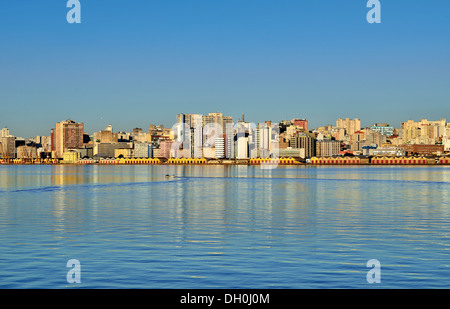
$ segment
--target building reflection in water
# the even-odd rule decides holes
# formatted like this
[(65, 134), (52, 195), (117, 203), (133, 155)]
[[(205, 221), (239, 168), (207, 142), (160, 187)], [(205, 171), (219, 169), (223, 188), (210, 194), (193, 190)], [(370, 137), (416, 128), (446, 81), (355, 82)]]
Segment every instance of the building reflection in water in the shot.
[[(298, 235), (307, 241), (324, 232), (318, 228), (329, 230), (335, 238), (346, 237), (356, 231), (363, 231), (367, 225), (365, 213), (377, 214), (382, 213), (419, 215), (424, 217), (438, 215), (449, 216), (449, 199), (450, 171), (424, 169), (409, 173), (403, 169), (393, 170), (370, 168), (331, 168), (325, 167), (299, 168), (280, 167), (271, 171), (252, 166), (126, 166), (114, 167), (92, 166), (51, 166), (50, 183), (45, 178), (45, 173), (40, 176), (40, 183), (63, 188), (52, 193), (53, 215), (55, 219), (55, 228), (65, 230), (83, 230), (85, 221), (95, 227), (101, 220), (104, 225), (115, 226), (138, 220), (150, 234), (158, 234), (161, 229), (170, 231), (180, 247), (194, 243), (208, 245), (217, 252), (222, 252), (226, 245), (223, 241), (225, 235), (234, 237), (249, 236), (256, 232), (262, 232), (266, 237), (266, 246), (284, 240), (286, 235)], [(12, 186), (20, 185), (5, 175), (0, 173), (0, 178)], [(120, 221), (108, 222), (111, 213), (119, 214)], [(178, 176), (169, 180), (165, 179), (166, 174)], [(438, 203), (437, 207), (424, 207)], [(257, 246), (256, 241), (248, 246)], [(430, 182), (437, 182), (430, 187)]]
[[(175, 182), (172, 190), (173, 198), (168, 197), (167, 202), (172, 200), (175, 206), (173, 211), (175, 216), (179, 234), (183, 241), (190, 241), (184, 237), (188, 235), (192, 238), (197, 227), (211, 226), (211, 231), (207, 238), (210, 240), (214, 238), (212, 231), (217, 231), (223, 234), (247, 234), (256, 231), (267, 230), (267, 235), (275, 241), (287, 233), (300, 233), (306, 236), (313, 235), (317, 219), (317, 202), (321, 193), (326, 194), (326, 187), (315, 182), (309, 182), (303, 178), (304, 174), (286, 176), (286, 169), (274, 170), (263, 170), (256, 167), (240, 166), (219, 166), (206, 168), (187, 166), (177, 166), (172, 169), (173, 173), (181, 177), (181, 181)], [(168, 202), (167, 206), (169, 210), (172, 205)], [(200, 239), (206, 235), (198, 235)]]

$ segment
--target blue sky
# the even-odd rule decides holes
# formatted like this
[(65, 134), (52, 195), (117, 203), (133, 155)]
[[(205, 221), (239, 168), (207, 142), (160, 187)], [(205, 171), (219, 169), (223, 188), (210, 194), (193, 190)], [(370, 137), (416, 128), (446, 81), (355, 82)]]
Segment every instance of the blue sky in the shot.
[(399, 0), (382, 0), (382, 24), (370, 24), (366, 22), (367, 0), (174, 0), (156, 1), (80, 0), (82, 24), (67, 24), (66, 0), (2, 0), (0, 5), (0, 127), (7, 125), (15, 136), (47, 135), (56, 122), (69, 118), (85, 123), (86, 130), (91, 133), (112, 124), (115, 130), (129, 131), (136, 127), (147, 129), (150, 123), (173, 126), (177, 113), (202, 113), (220, 111), (237, 119), (243, 112), (249, 122), (298, 118), (308, 118), (311, 127), (332, 124), (340, 117), (359, 117), (364, 125), (385, 121), (397, 127), (401, 121), (424, 118), (433, 119), (450, 118), (450, 2), (446, 0), (415, 1)]

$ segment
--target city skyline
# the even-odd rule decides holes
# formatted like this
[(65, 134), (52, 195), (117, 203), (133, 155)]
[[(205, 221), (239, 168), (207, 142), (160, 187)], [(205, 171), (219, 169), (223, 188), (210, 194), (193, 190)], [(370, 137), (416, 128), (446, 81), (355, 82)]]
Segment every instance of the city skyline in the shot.
[[(420, 117), (416, 119), (403, 119), (397, 124), (390, 123), (382, 120), (376, 122), (370, 123), (358, 117), (346, 117), (336, 118), (328, 124), (323, 122), (316, 125), (312, 125), (310, 119), (306, 117), (297, 117), (297, 115), (291, 115), (290, 117), (276, 121), (272, 119), (266, 119), (259, 121), (253, 121), (248, 115), (242, 114), (238, 114), (238, 116), (226, 115), (231, 118), (233, 123), (236, 124), (241, 121), (241, 117), (245, 115), (245, 122), (248, 123), (260, 124), (269, 121), (275, 123), (280, 123), (295, 120), (304, 120), (309, 127), (309, 131), (313, 131), (322, 127), (330, 126), (338, 128), (343, 126), (336, 123), (338, 121), (351, 120), (349, 121), (357, 120), (359, 125), (357, 130), (367, 128), (372, 128), (378, 124), (382, 123), (395, 129), (401, 129), (402, 123), (419, 123), (424, 120), (430, 121), (430, 118), (424, 117)], [(145, 132), (147, 132), (150, 126), (162, 126), (167, 129), (172, 129), (178, 123), (178, 119), (173, 116), (174, 120), (171, 125), (166, 125), (157, 121), (149, 122), (143, 126), (131, 125), (131, 127), (125, 128), (119, 128), (113, 123), (104, 122), (108, 124), (103, 126), (97, 123), (93, 126), (97, 129), (84, 129), (84, 133), (92, 135), (96, 132), (99, 132), (109, 127), (114, 127), (114, 132), (131, 132), (136, 129), (141, 129)], [(38, 136), (49, 136), (54, 128), (55, 124), (67, 121), (75, 121), (83, 124), (85, 128), (91, 128), (93, 124), (88, 124), (82, 119), (77, 119), (70, 117), (58, 120), (49, 125), (45, 132), (41, 134), (32, 133), (28, 135), (16, 134), (21, 129), (0, 123), (0, 128), (6, 129), (13, 134), (10, 135), (12, 136), (29, 139)], [(180, 113), (174, 116), (183, 115), (193, 115), (206, 116), (213, 113), (225, 114), (220, 111), (216, 111), (211, 113)], [(431, 121), (433, 122), (446, 121), (447, 117), (442, 116)], [(352, 129), (350, 134), (353, 134), (356, 130)]]
[[(0, 5), (0, 235), (0, 289), (156, 289), (147, 299), (153, 305), (161, 298), (163, 305), (269, 305), (286, 308), (302, 299), (302, 289), (349, 289), (450, 288), (450, 74), (450, 0), (173, 0), (169, 1), (79, 0), (1, 0)], [(170, 288), (174, 293), (160, 293)]]
[(360, 118), (364, 126), (383, 121), (397, 126), (404, 120), (439, 119), (449, 115), (450, 43), (443, 39), (450, 29), (446, 12), (450, 5), (447, 1), (434, 1), (426, 5), (409, 1), (382, 2), (382, 24), (367, 24), (367, 1), (340, 2), (332, 1), (302, 2), (246, 1), (209, 2), (197, 1), (154, 2), (127, 4), (125, 11), (123, 1), (108, 1), (107, 8), (99, 3), (82, 1), (82, 24), (68, 24), (66, 20), (67, 8), (65, 2), (43, 1), (27, 3), (20, 1), (7, 1), (0, 3), (0, 39), (2, 46), (0, 57), (0, 126), (7, 126), (19, 136), (48, 134), (48, 125), (68, 118), (83, 119), (87, 131), (95, 132), (111, 123), (120, 130), (129, 130), (133, 127), (146, 127), (149, 123), (173, 125), (173, 111), (199, 113), (218, 110), (237, 119), (244, 112), (253, 122), (280, 121), (294, 116), (308, 118), (312, 127), (330, 124), (339, 117)]
[[(170, 160), (176, 158), (238, 159), (245, 160), (257, 158), (264, 159), (271, 157), (311, 159), (317, 157), (328, 157), (334, 160), (336, 156), (363, 156), (367, 158), (374, 156), (381, 157), (385, 156), (426, 155), (439, 156), (446, 155), (450, 150), (450, 123), (445, 119), (434, 120), (422, 119), (418, 121), (409, 120), (402, 122), (399, 129), (386, 123), (377, 123), (370, 126), (363, 127), (359, 118), (338, 118), (335, 125), (328, 125), (312, 129), (307, 119), (294, 118), (277, 123), (270, 121), (259, 123), (248, 122), (243, 113), (236, 123), (232, 117), (216, 111), (206, 115), (181, 113), (176, 115), (176, 125), (166, 128), (150, 124), (148, 130), (137, 128), (127, 132), (114, 131), (114, 125), (109, 125), (102, 130), (92, 133), (86, 132), (84, 123), (69, 119), (56, 123), (49, 136), (38, 136), (28, 139), (14, 136), (7, 127), (0, 131), (0, 153), (3, 164), (16, 163), (23, 163), (27, 160), (61, 160), (65, 163), (93, 163), (92, 159), (147, 159), (152, 158)], [(420, 158), (420, 162), (427, 162)]]
[[(119, 132), (129, 132), (136, 128), (147, 129), (149, 125), (162, 125), (166, 128), (172, 128), (172, 126), (176, 124), (176, 119), (168, 122), (159, 121), (158, 119), (146, 121), (142, 121), (134, 124), (130, 122), (125, 125), (120, 121), (115, 122), (117, 123), (110, 122), (102, 118), (97, 121), (88, 122), (81, 119), (86, 128), (85, 132), (90, 133), (99, 131), (112, 124), (117, 130)], [(7, 120), (0, 123), (0, 128), (8, 128), (17, 137), (30, 138), (37, 136), (43, 136), (48, 135), (51, 129), (51, 125), (50, 126), (41, 121), (36, 121), (36, 127), (33, 128), (32, 126), (24, 128), (20, 122), (16, 123)], [(361, 128), (369, 127), (377, 123), (386, 123), (396, 128), (400, 128), (402, 122), (411, 121), (420, 121), (423, 119), (450, 119), (450, 117), (443, 116), (442, 114), (436, 117), (429, 117), (424, 114), (415, 118), (403, 118), (399, 115), (400, 121), (397, 123), (386, 121), (387, 118), (370, 121), (361, 118), (356, 115), (353, 117), (343, 115), (339, 118), (361, 119)], [(328, 118), (331, 120), (327, 122), (316, 119), (312, 119), (302, 114), (293, 114), (287, 114), (285, 118), (274, 120), (270, 118), (263, 118), (255, 121), (249, 114), (247, 119), (250, 118), (249, 122), (256, 123), (263, 123), (266, 121), (270, 121), (277, 123), (290, 120), (294, 118), (303, 119), (308, 119), (311, 129), (315, 129), (323, 126), (334, 125), (337, 118)], [(50, 124), (52, 124), (69, 119), (76, 119), (76, 117), (63, 117), (63, 118), (51, 120)], [(243, 114), (237, 112), (233, 114), (227, 114), (235, 119), (239, 119)], [(191, 112), (191, 114), (196, 114), (205, 115), (205, 113), (197, 112)]]

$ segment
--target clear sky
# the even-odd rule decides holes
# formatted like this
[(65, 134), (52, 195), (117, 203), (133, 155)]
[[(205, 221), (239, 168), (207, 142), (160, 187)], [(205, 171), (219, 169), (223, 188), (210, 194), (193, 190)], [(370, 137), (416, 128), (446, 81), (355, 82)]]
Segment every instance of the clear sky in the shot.
[(387, 122), (398, 127), (401, 121), (424, 118), (433, 119), (450, 118), (450, 0), (382, 0), (382, 24), (369, 24), (366, 20), (367, 0), (126, 0), (81, 0), (81, 24), (69, 24), (66, 20), (66, 0), (1, 0), (0, 8), (0, 127), (7, 126), (15, 136), (48, 135), (55, 123), (69, 118), (84, 123), (87, 131), (92, 133), (112, 124), (115, 130), (129, 131), (136, 127), (147, 129), (150, 123), (173, 126), (177, 113), (206, 113), (220, 111), (237, 119), (244, 112), (247, 121), (281, 120), (296, 118), (308, 118), (311, 127), (332, 124), (340, 117), (359, 117), (365, 126), (377, 122)]

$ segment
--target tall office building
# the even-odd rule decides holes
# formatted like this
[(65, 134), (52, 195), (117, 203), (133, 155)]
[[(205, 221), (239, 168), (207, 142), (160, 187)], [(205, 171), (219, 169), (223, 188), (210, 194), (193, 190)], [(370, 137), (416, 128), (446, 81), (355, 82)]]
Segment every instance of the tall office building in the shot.
[(290, 138), (289, 143), (289, 144), (291, 148), (300, 149), (305, 149), (305, 157), (309, 158), (315, 156), (316, 151), (315, 150), (315, 138), (305, 133), (299, 133), (294, 137)]
[[(229, 116), (223, 116), (223, 113), (209, 113), (208, 115), (192, 114), (177, 114), (177, 123), (185, 123), (190, 128), (194, 128), (195, 125), (198, 125), (198, 117), (201, 117), (202, 121), (202, 126), (209, 124), (219, 124), (223, 131), (225, 131), (227, 122), (233, 124), (233, 117)], [(219, 135), (223, 134), (225, 132), (221, 132)]]
[(69, 149), (73, 149), (82, 148), (83, 144), (84, 123), (76, 123), (75, 121), (68, 119), (70, 120), (63, 121), (56, 124), (54, 132), (55, 136), (55, 144), (56, 155), (58, 158), (62, 158), (64, 153)]
[(217, 137), (215, 140), (215, 154), (216, 158), (224, 158), (225, 156), (225, 139), (222, 137)]
[(222, 129), (222, 132), (219, 132), (219, 135), (225, 133), (226, 125), (229, 123), (233, 124), (233, 117), (229, 116), (223, 116), (223, 113), (219, 113), (215, 112), (217, 113), (210, 113), (206, 116), (203, 116), (203, 126), (213, 123), (219, 124)]
[[(177, 124), (175, 130), (175, 140), (183, 143), (183, 148), (190, 144), (190, 156), (193, 157), (199, 158), (203, 156), (203, 147), (211, 147), (215, 140), (214, 136), (217, 138), (222, 138), (227, 131), (227, 124), (233, 124), (233, 118), (229, 116), (225, 116), (221, 113), (209, 113), (208, 115), (194, 114), (177, 114)], [(224, 146), (229, 142), (227, 137), (224, 141)], [(224, 153), (224, 157), (228, 154)]]
[[(259, 126), (258, 130), (258, 134), (259, 140), (258, 138), (259, 145), (259, 149), (264, 152), (268, 150), (269, 151), (270, 151), (270, 147), (271, 143), (270, 144), (271, 138), (271, 127), (266, 125), (262, 125), (264, 126)], [(267, 154), (260, 154), (261, 157), (266, 157), (269, 155)]]
[(195, 114), (192, 118), (193, 122), (191, 130), (192, 144), (191, 148), (192, 150), (192, 157), (197, 158), (202, 158), (203, 156), (203, 128), (202, 124), (203, 122), (202, 115)]
[(235, 129), (232, 123), (227, 123), (225, 129), (226, 133), (225, 134), (225, 157), (227, 158), (234, 159), (235, 157), (235, 142), (234, 144)]
[(245, 159), (249, 158), (249, 152), (248, 150), (249, 146), (248, 142), (249, 138), (247, 137), (242, 137), (244, 136), (237, 138), (237, 159)]
[(182, 145), (182, 149), (183, 157), (202, 157), (201, 148), (203, 144), (203, 137), (198, 134), (203, 134), (202, 125), (202, 115), (198, 114), (177, 114), (177, 122), (174, 128), (174, 135), (175, 141)]

